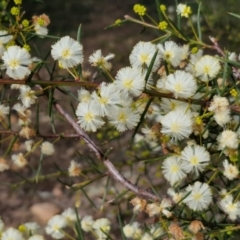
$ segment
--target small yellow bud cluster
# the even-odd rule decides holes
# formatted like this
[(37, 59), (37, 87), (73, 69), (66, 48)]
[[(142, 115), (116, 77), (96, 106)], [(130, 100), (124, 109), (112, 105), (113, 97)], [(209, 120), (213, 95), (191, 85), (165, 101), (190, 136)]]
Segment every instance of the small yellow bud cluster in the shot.
[(198, 52), (198, 48), (197, 47), (193, 47), (191, 50), (191, 51), (192, 54), (196, 54)]
[(165, 143), (169, 142), (170, 138), (168, 136), (164, 135), (163, 136), (162, 135), (160, 139), (161, 141), (161, 142)]
[(7, 2), (4, 0), (1, 1), (2, 7), (3, 7), (7, 5)]
[(196, 120), (196, 122), (199, 126), (202, 122), (202, 121), (201, 117), (197, 117)]
[(59, 68), (63, 69), (63, 67), (62, 63), (58, 62), (58, 64)]
[(25, 18), (22, 22), (22, 26), (25, 28), (29, 26), (29, 21), (26, 19)]
[[(227, 232), (227, 235), (231, 235), (232, 233), (231, 227), (232, 228), (231, 226), (227, 226), (226, 228), (225, 226), (225, 232), (227, 230), (226, 234)], [(229, 229), (229, 230), (228, 231), (228, 229)]]
[(21, 232), (25, 232), (27, 230), (26, 226), (22, 225), (21, 224), (18, 228), (19, 231)]
[(119, 24), (120, 26), (122, 21), (119, 19), (118, 18), (115, 22), (115, 25), (119, 26)]
[(238, 91), (237, 93), (236, 88), (235, 90), (234, 88), (230, 90), (230, 94), (234, 97), (237, 97), (238, 95)]
[(138, 4), (135, 4), (133, 8), (134, 12), (140, 15), (140, 16), (144, 16), (146, 12), (146, 7), (142, 5)]
[(168, 25), (169, 24), (165, 21), (161, 21), (158, 26), (160, 30), (161, 29), (162, 30), (166, 30), (166, 29)]
[(167, 11), (166, 10), (166, 6), (162, 4), (161, 6), (160, 4), (160, 10), (163, 12)]
[(22, 0), (14, 0), (14, 3), (17, 5), (21, 5), (22, 4)]
[(19, 15), (20, 11), (18, 7), (12, 7), (10, 11), (11, 11), (11, 14), (15, 16)]
[(25, 44), (23, 46), (24, 50), (25, 49), (29, 52), (31, 49), (29, 45)]
[(229, 160), (234, 163), (234, 162), (238, 161), (238, 155), (236, 151), (232, 151), (232, 153), (230, 150), (229, 156)]

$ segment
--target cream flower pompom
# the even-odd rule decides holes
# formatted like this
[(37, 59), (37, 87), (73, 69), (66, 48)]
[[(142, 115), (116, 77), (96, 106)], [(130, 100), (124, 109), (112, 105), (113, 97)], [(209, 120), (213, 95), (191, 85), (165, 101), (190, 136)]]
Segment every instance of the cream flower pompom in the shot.
[(219, 72), (221, 67), (220, 66), (219, 60), (218, 60), (212, 56), (206, 55), (202, 57), (201, 57), (199, 61), (197, 61), (195, 65), (196, 75), (198, 77), (204, 82), (207, 82), (211, 80), (215, 77), (216, 77)]
[(52, 47), (51, 53), (54, 60), (58, 60), (59, 64), (60, 67), (65, 69), (74, 67), (83, 62), (83, 48), (81, 44), (75, 40), (69, 37), (70, 36), (64, 36), (66, 37), (62, 37), (59, 41), (55, 43)]
[(193, 184), (194, 185), (189, 185), (186, 189), (186, 194), (189, 194), (183, 201), (189, 208), (195, 211), (200, 211), (206, 209), (212, 201), (212, 193), (208, 185), (209, 184), (198, 182), (198, 181)]
[(2, 60), (4, 61), (4, 65), (6, 68), (7, 69), (6, 74), (10, 77), (16, 80), (21, 80), (28, 76), (30, 73), (30, 66), (32, 62), (31, 57), (27, 50), (18, 46), (11, 46), (3, 53)]
[(173, 94), (175, 97), (176, 98), (183, 98), (185, 99), (190, 97), (194, 95), (197, 89), (197, 85), (195, 80), (193, 76), (189, 73), (183, 71), (177, 70), (175, 73), (168, 75), (166, 81), (165, 85), (166, 89), (173, 93)]
[(217, 138), (217, 140), (219, 144), (219, 149), (223, 150), (226, 147), (233, 149), (237, 149), (238, 145), (238, 137), (237, 133), (230, 130), (226, 130), (222, 132)]
[(41, 152), (46, 155), (51, 155), (55, 152), (54, 145), (51, 143), (47, 141), (46, 141), (42, 143), (41, 146)]
[(193, 122), (192, 119), (192, 115), (190, 111), (187, 111), (183, 108), (178, 108), (175, 110), (170, 112), (164, 116), (162, 118), (160, 121), (162, 125), (162, 127), (161, 131), (163, 134), (173, 138), (175, 140), (181, 140), (188, 137), (192, 132), (192, 126)]

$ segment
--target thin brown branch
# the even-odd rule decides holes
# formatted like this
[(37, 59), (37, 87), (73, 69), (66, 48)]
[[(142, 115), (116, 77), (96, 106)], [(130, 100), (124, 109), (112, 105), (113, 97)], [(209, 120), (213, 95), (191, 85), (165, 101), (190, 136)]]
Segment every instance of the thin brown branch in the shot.
[[(40, 134), (36, 135), (39, 137), (46, 138), (78, 138), (82, 137), (78, 134), (68, 134), (62, 133), (60, 134)], [(13, 135), (18, 135), (19, 133), (20, 132), (9, 130), (0, 130), (0, 134)]]
[[(213, 44), (213, 49), (214, 49), (225, 58), (226, 56), (226, 55), (219, 45), (216, 39), (212, 37), (209, 37), (209, 38)], [(232, 66), (232, 69), (233, 75), (235, 78), (236, 79), (240, 79), (240, 73), (238, 69)]]
[[(79, 82), (71, 80), (59, 81), (56, 80), (52, 81), (37, 80), (33, 80), (28, 84), (33, 85), (39, 85), (43, 87), (46, 86), (75, 86), (79, 87), (96, 89), (99, 85), (100, 84), (89, 82), (85, 82), (83, 81)], [(165, 93), (159, 92), (156, 90), (152, 90), (146, 89), (142, 92), (152, 96), (162, 98), (166, 98), (194, 104), (198, 104), (200, 105), (205, 104), (205, 101), (200, 99), (201, 100), (195, 99), (182, 99), (180, 98), (176, 99), (173, 95), (172, 93)], [(5, 85), (16, 84), (25, 85), (27, 81), (23, 80), (22, 80), (2, 79), (0, 79), (0, 84), (7, 84)]]
[(213, 49), (214, 49), (220, 54), (224, 57), (225, 57), (225, 54), (218, 44), (217, 40), (213, 37), (209, 36), (210, 41), (213, 43)]
[(83, 139), (90, 149), (94, 152), (97, 157), (107, 168), (110, 175), (122, 185), (126, 188), (143, 198), (150, 199), (150, 200), (159, 201), (160, 199), (159, 197), (145, 190), (140, 188), (133, 184), (123, 176), (122, 176), (109, 159), (107, 159), (103, 152), (101, 150), (89, 137), (79, 126), (72, 118), (70, 115), (69, 116), (57, 102), (55, 106), (58, 111), (67, 121)]
[(150, 24), (142, 21), (140, 21), (128, 15), (125, 15), (124, 17), (125, 19), (130, 21), (133, 22), (140, 24), (144, 26), (156, 29), (159, 29), (159, 27), (155, 25)]
[[(93, 88), (97, 88), (99, 84), (90, 82), (79, 81), (69, 80), (60, 81), (56, 80), (52, 81), (38, 80), (31, 80), (28, 84), (33, 85), (37, 85), (46, 86), (44, 85), (51, 86), (75, 86)], [(14, 84), (18, 84), (23, 85), (27, 84), (26, 81), (24, 80), (3, 79), (2, 79), (0, 79), (0, 84), (8, 84), (6, 85)]]

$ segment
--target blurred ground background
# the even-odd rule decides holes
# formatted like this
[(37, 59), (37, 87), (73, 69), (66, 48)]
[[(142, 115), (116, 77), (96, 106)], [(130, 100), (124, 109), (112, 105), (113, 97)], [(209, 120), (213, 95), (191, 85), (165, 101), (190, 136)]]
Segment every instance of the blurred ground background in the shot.
[[(123, 19), (123, 16), (127, 14), (137, 17), (132, 10), (134, 3), (140, 3), (146, 5), (150, 15), (157, 19), (157, 14), (154, 0), (137, 1), (135, 0), (115, 0), (114, 2), (109, 0), (98, 1), (94, 0), (83, 1), (79, 0), (64, 0), (47, 1), (40, 3), (30, 0), (23, 0), (23, 8), (26, 9), (26, 17), (30, 18), (34, 14), (38, 15), (44, 13), (50, 16), (51, 22), (49, 26), (49, 34), (62, 36), (69, 35), (76, 38), (78, 26), (82, 23), (82, 42), (84, 49), (85, 60), (84, 65), (85, 70), (91, 69), (87, 61), (89, 55), (98, 49), (102, 49), (104, 54), (113, 53), (117, 56), (113, 59), (113, 71), (117, 71), (121, 67), (128, 66), (128, 57), (133, 47), (139, 40), (146, 41), (156, 38), (155, 34), (152, 30), (148, 29), (143, 30), (141, 26), (131, 23), (118, 27), (104, 30), (105, 27), (112, 24), (117, 19)], [(60, 212), (68, 207), (73, 207), (76, 200), (82, 199), (82, 206), (79, 211), (82, 216), (89, 214), (94, 215), (95, 218), (104, 216), (114, 218), (112, 213), (116, 211), (116, 206), (106, 205), (102, 213), (98, 210), (94, 209), (86, 198), (84, 192), (73, 192), (66, 188), (61, 182), (57, 182), (55, 177), (51, 180), (39, 182), (38, 184), (25, 184), (16, 189), (12, 190), (6, 183), (16, 183), (23, 179), (12, 171), (8, 171), (0, 174), (0, 214), (7, 226), (16, 226), (27, 221), (36, 221), (41, 224), (45, 223), (47, 218), (46, 215)], [(239, 51), (239, 20), (232, 17), (226, 17), (226, 11), (233, 12), (240, 7), (239, 1), (206, 1), (202, 1), (204, 11), (206, 14), (203, 20), (206, 40), (208, 35), (219, 37), (220, 43), (231, 50)], [(57, 150), (55, 154), (45, 159), (43, 168), (45, 173), (51, 173), (57, 171), (53, 163), (54, 162), (63, 169), (67, 169), (70, 160), (74, 159), (84, 163), (85, 159), (78, 154), (87, 154), (91, 162), (91, 154), (78, 139), (62, 139), (55, 145)], [(126, 156), (129, 142), (126, 134), (122, 141), (106, 142), (104, 138), (100, 142), (106, 149), (111, 146), (115, 147), (115, 154), (112, 154), (112, 159), (117, 165), (119, 160), (127, 164), (128, 159)], [(105, 187), (106, 179), (105, 179), (85, 189), (87, 193), (99, 209), (101, 205)], [(41, 107), (41, 133), (46, 134), (51, 132), (50, 120), (46, 113), (46, 104)], [(51, 46), (55, 41), (52, 39), (38, 39), (36, 45), (41, 46), (43, 52)], [(56, 132), (63, 132), (74, 133), (74, 131), (65, 124), (60, 123), (56, 128)], [(113, 199), (117, 191), (121, 192), (123, 190), (118, 185), (117, 189), (112, 189), (112, 195), (107, 195), (107, 200)], [(130, 177), (135, 182), (136, 176), (132, 175), (132, 169), (126, 170), (125, 168), (124, 173), (126, 177)], [(26, 168), (20, 175), (31, 177), (31, 171)], [(31, 157), (32, 163), (36, 165), (39, 158), (37, 154)], [(170, 0), (161, 2), (173, 7), (175, 1)], [(146, 183), (146, 188), (150, 188), (147, 183), (148, 177), (143, 177), (144, 173), (141, 176), (143, 180), (141, 183)], [(184, 1), (184, 3), (189, 2), (196, 11), (196, 6), (195, 1)], [(72, 182), (84, 181), (84, 178), (73, 179)], [(164, 184), (160, 179), (156, 179), (155, 184)], [(131, 212), (131, 209), (125, 201), (125, 208)], [(141, 170), (141, 165), (136, 164), (136, 168), (133, 172), (137, 169)], [(145, 218), (143, 213), (139, 218)], [(156, 172), (157, 170), (152, 172), (152, 177)], [(25, 147), (20, 144), (20, 149)], [(104, 167), (100, 170), (104, 173)], [(109, 133), (105, 132), (102, 134), (106, 135)], [(116, 215), (114, 221), (117, 222)], [(63, 97), (62, 103), (65, 101)], [(46, 205), (38, 205), (43, 203)]]

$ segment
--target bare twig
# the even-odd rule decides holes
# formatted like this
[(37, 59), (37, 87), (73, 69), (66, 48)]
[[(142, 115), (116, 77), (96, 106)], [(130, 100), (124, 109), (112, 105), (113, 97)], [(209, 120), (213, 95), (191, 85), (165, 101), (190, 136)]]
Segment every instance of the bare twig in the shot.
[[(82, 137), (78, 134), (68, 134), (62, 133), (60, 134), (40, 134), (36, 135), (39, 137), (46, 138), (78, 138)], [(19, 133), (18, 131), (6, 130), (0, 130), (0, 134), (13, 135), (18, 135)]]
[[(43, 85), (52, 86), (75, 86), (93, 88), (97, 88), (99, 84), (90, 82), (80, 81), (69, 80), (71, 79), (67, 80), (61, 81), (56, 80), (52, 81), (35, 80), (31, 80), (30, 84), (29, 82), (28, 84), (32, 85), (36, 85), (45, 86)], [(6, 85), (15, 84), (25, 85), (27, 84), (26, 82), (25, 80), (21, 80), (5, 79), (0, 79), (0, 84), (8, 84)]]
[(153, 25), (145, 22), (143, 22), (131, 17), (132, 16), (126, 15), (124, 17), (125, 19), (130, 21), (133, 22), (138, 23), (144, 26), (156, 29), (159, 29), (158, 26)]
[[(212, 37), (209, 37), (209, 38), (213, 44), (213, 49), (214, 49), (220, 54), (224, 57), (226, 57), (226, 55), (219, 45), (216, 39)], [(240, 73), (238, 69), (232, 66), (232, 69), (233, 75), (235, 78), (236, 79), (240, 79)]]
[(225, 57), (225, 54), (218, 44), (217, 40), (213, 37), (209, 36), (210, 41), (213, 43), (213, 49), (214, 49), (224, 57)]
[(67, 121), (83, 139), (90, 149), (94, 152), (97, 157), (107, 168), (110, 175), (122, 185), (133, 192), (141, 197), (152, 200), (156, 201), (160, 201), (159, 197), (145, 190), (140, 188), (133, 184), (118, 172), (118, 171), (115, 167), (110, 161), (104, 154), (101, 150), (89, 137), (79, 126), (73, 119), (70, 115), (68, 115), (58, 103), (55, 103), (55, 106), (58, 111)]
[[(81, 81), (82, 82), (78, 82), (71, 80), (59, 81), (55, 80), (51, 81), (35, 80), (33, 80), (29, 83), (28, 83), (24, 80), (1, 79), (0, 79), (0, 84), (6, 85), (17, 84), (24, 85), (28, 84), (33, 85), (39, 85), (43, 87), (46, 86), (74, 86), (86, 88), (96, 89), (99, 85), (98, 83), (87, 82)], [(205, 104), (205, 101), (200, 99), (186, 99), (178, 98), (176, 99), (172, 93), (165, 93), (154, 90), (145, 89), (143, 92), (152, 96), (162, 98), (166, 98), (176, 100), (183, 102), (186, 102), (200, 105)]]

